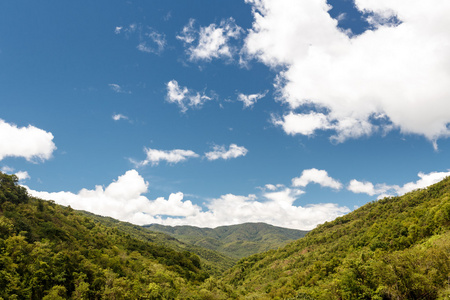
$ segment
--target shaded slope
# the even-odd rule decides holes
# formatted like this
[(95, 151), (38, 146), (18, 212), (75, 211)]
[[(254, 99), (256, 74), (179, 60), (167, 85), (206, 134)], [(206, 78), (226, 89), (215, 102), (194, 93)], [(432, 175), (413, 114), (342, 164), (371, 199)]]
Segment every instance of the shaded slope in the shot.
[(146, 228), (126, 222), (122, 222), (112, 218), (99, 216), (82, 210), (80, 213), (90, 217), (95, 221), (108, 227), (116, 228), (128, 234), (132, 237), (146, 242), (150, 242), (165, 246), (180, 252), (187, 251), (194, 253), (200, 257), (203, 269), (212, 275), (221, 275), (226, 270), (233, 266), (237, 261), (237, 259), (232, 258), (213, 250), (183, 242), (182, 242), (168, 234), (161, 232), (151, 231)]
[(222, 293), (219, 288), (211, 291), (225, 298), (240, 298), (247, 297), (257, 299), (420, 299), (447, 299), (450, 295), (449, 281), (450, 265), (450, 179), (448, 178), (426, 189), (412, 192), (400, 197), (388, 198), (370, 203), (345, 216), (319, 226), (305, 237), (280, 249), (242, 259), (225, 277), (221, 283), (234, 285), (235, 289), (232, 293)]
[(308, 232), (297, 230), (278, 227), (262, 223), (245, 223), (245, 224), (226, 226), (221, 226), (213, 229), (209, 228), (200, 228), (192, 226), (176, 226), (174, 227), (155, 224), (143, 226), (151, 230), (164, 232), (184, 242), (217, 251), (234, 258), (240, 258), (272, 249), (275, 249), (285, 245), (289, 242), (303, 237)]

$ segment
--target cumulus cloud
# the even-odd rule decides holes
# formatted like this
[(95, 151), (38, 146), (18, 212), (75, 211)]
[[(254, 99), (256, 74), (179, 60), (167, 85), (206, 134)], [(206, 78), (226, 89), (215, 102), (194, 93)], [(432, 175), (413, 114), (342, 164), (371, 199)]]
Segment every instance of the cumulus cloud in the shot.
[(201, 209), (190, 201), (180, 201), (184, 198), (182, 193), (172, 193), (166, 201), (163, 197), (155, 200), (150, 200), (146, 197), (142, 195), (148, 191), (148, 184), (139, 174), (136, 170), (130, 170), (106, 187), (96, 186), (94, 190), (82, 189), (78, 193), (66, 192), (41, 192), (28, 189), (30, 194), (43, 199), (52, 200), (59, 204), (81, 210), (85, 210), (100, 215), (113, 217), (119, 220), (126, 221), (141, 225), (152, 223), (157, 215), (180, 216), (188, 216), (199, 212)]
[[(331, 138), (337, 142), (372, 134), (386, 128), (395, 128), (404, 133), (422, 135), (432, 141), (450, 136), (450, 87), (450, 20), (447, 13), (450, 9), (450, 2), (444, 0), (420, 1), (389, 1), (355, 0), (356, 7), (366, 15), (372, 27), (360, 35), (350, 35), (338, 27), (338, 21), (327, 14), (330, 8), (326, 0), (312, 1), (281, 0), (246, 0), (253, 8), (254, 23), (245, 40), (245, 53), (273, 68), (283, 67), (278, 76), (278, 89), (280, 101), (287, 104), (293, 111), (277, 121), (288, 134), (311, 134), (317, 130), (331, 130), (336, 133)], [(381, 124), (376, 118), (383, 114), (386, 118)], [(303, 111), (312, 108), (317, 112), (308, 114)]]
[(155, 223), (170, 225), (191, 225), (205, 227), (214, 227), (224, 225), (240, 224), (246, 222), (264, 222), (278, 226), (308, 230), (314, 228), (318, 224), (329, 221), (350, 211), (347, 207), (341, 207), (335, 204), (329, 203), (310, 205), (304, 207), (294, 205), (294, 201), (304, 192), (297, 189), (285, 188), (263, 194), (260, 199), (255, 195), (244, 196), (228, 194), (209, 200), (206, 204), (206, 211), (189, 200), (184, 200), (184, 194), (180, 192), (170, 194), (168, 199), (160, 197), (152, 201), (142, 194), (148, 193), (148, 184), (136, 170), (129, 170), (105, 188), (97, 185), (94, 189), (83, 189), (76, 193), (62, 191), (51, 193), (27, 189), (32, 196), (54, 201), (59, 204), (81, 210), (85, 210), (97, 214), (110, 217), (140, 225)]
[(419, 171), (418, 176), (420, 179), (415, 182), (411, 182), (407, 183), (402, 186), (396, 185), (390, 185), (383, 183), (374, 185), (373, 183), (366, 181), (359, 181), (355, 179), (351, 180), (347, 188), (350, 191), (354, 193), (363, 193), (367, 194), (371, 196), (378, 195), (378, 198), (382, 198), (386, 196), (395, 195), (400, 196), (417, 189), (425, 188), (440, 181), (449, 176), (450, 176), (450, 172), (431, 172), (427, 174), (420, 172)]
[(328, 173), (324, 170), (319, 170), (315, 168), (311, 168), (313, 169), (308, 169), (303, 171), (301, 176), (292, 179), (292, 185), (296, 187), (304, 187), (311, 183), (316, 183), (324, 187), (329, 187), (337, 190), (342, 188), (342, 184), (337, 180), (333, 179), (332, 177), (328, 176)]
[(118, 121), (123, 119), (124, 120), (128, 120), (128, 117), (124, 115), (120, 114), (114, 114), (112, 117), (112, 118), (114, 121)]
[(3, 166), (0, 170), (1, 170), (1, 172), (9, 174), (15, 174), (17, 177), (19, 181), (25, 181), (26, 179), (30, 179), (30, 177), (27, 171), (19, 171), (15, 172), (15, 169), (11, 167), (7, 166)]
[(51, 132), (47, 132), (31, 125), (27, 127), (16, 127), (18, 125), (6, 123), (4, 120), (0, 119), (0, 161), (6, 157), (22, 157), (31, 162), (38, 160), (42, 161), (50, 159), (53, 152), (57, 149), (53, 141), (54, 136)]
[(252, 94), (247, 95), (245, 94), (239, 93), (238, 96), (237, 100), (243, 102), (244, 108), (251, 107), (260, 99), (266, 96), (266, 95), (268, 91), (266, 91), (262, 93)]
[(206, 101), (212, 100), (212, 97), (207, 96), (205, 93), (201, 93), (191, 90), (186, 87), (181, 87), (176, 80), (172, 80), (166, 84), (167, 89), (166, 102), (173, 103), (177, 104), (183, 113), (187, 111), (189, 107), (190, 108), (198, 108), (202, 106)]
[(161, 150), (148, 148), (144, 148), (147, 156), (146, 159), (140, 162), (134, 162), (138, 166), (144, 166), (150, 164), (154, 166), (159, 164), (159, 162), (164, 161), (170, 164), (173, 164), (185, 161), (190, 158), (195, 158), (200, 156), (191, 150), (173, 149), (175, 150)]
[(232, 158), (236, 158), (240, 156), (244, 156), (246, 155), (248, 151), (245, 147), (241, 146), (237, 146), (236, 144), (230, 144), (228, 151), (224, 146), (220, 146), (216, 145), (213, 147), (213, 151), (212, 151), (205, 153), (205, 157), (209, 160), (213, 160), (222, 159), (227, 160)]
[(387, 193), (388, 191), (392, 189), (392, 187), (385, 184), (377, 184), (375, 187), (373, 183), (365, 181), (359, 181), (355, 179), (354, 179), (352, 180), (351, 180), (347, 188), (350, 191), (354, 193), (363, 193), (367, 194), (371, 196), (376, 195), (381, 195)]
[(187, 25), (183, 29), (181, 33), (176, 37), (183, 42), (187, 48), (186, 51), (191, 61), (200, 61), (198, 60), (210, 61), (214, 58), (224, 58), (231, 59), (233, 55), (238, 50), (229, 43), (233, 39), (238, 39), (243, 31), (242, 28), (235, 24), (235, 20), (231, 18), (221, 21), (219, 25), (211, 24), (206, 27), (195, 28), (195, 20), (191, 19)]

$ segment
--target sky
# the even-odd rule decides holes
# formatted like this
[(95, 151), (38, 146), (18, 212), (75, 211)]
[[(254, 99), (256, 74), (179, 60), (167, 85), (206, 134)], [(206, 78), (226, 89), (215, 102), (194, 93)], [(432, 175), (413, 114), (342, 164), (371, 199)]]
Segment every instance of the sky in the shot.
[(278, 226), (307, 230), (350, 212), (367, 203), (381, 198), (396, 196), (436, 183), (450, 174), (450, 2), (446, 0), (237, 0), (70, 1), (0, 1), (0, 171), (16, 175), (31, 195), (83, 210), (137, 224), (189, 225), (211, 227), (249, 222), (263, 222)]

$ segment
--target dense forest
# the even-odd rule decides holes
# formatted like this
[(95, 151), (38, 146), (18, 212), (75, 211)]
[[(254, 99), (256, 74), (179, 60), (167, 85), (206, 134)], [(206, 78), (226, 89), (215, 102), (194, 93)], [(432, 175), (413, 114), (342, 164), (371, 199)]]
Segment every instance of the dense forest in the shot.
[(297, 230), (278, 227), (263, 223), (247, 223), (243, 224), (227, 226), (222, 226), (215, 228), (200, 228), (192, 226), (165, 226), (157, 224), (146, 225), (145, 228), (155, 231), (166, 233), (181, 241), (198, 246), (216, 251), (233, 258), (241, 258), (254, 254), (278, 248), (305, 236), (308, 231)]
[(151, 241), (144, 241), (114, 227), (107, 227), (67, 207), (60, 206), (51, 201), (45, 201), (28, 196), (25, 188), (17, 185), (17, 176), (0, 173), (0, 299), (160, 299), (189, 298), (197, 286), (210, 276), (203, 270), (198, 256), (188, 251), (180, 252)]
[(320, 225), (304, 237), (281, 248), (242, 258), (225, 272), (218, 271), (226, 268), (227, 258), (208, 249), (201, 249), (162, 234), (108, 218), (103, 218), (28, 196), (25, 188), (18, 185), (16, 176), (0, 173), (0, 299), (318, 299), (449, 299), (450, 292), (450, 178), (425, 189), (414, 191), (403, 196), (387, 198), (372, 202), (336, 220)]

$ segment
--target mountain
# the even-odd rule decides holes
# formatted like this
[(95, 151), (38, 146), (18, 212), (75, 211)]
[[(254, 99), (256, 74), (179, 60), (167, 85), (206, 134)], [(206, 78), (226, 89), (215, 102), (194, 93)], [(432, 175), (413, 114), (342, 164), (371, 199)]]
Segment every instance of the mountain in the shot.
[[(17, 185), (17, 177), (0, 173), (0, 299), (260, 299), (337, 299), (450, 299), (450, 177), (426, 189), (417, 190), (400, 197), (386, 198), (372, 202), (344, 216), (321, 225), (303, 237), (280, 248), (242, 258), (230, 270), (210, 277), (199, 256), (183, 249), (190, 249), (188, 245), (168, 236), (112, 219), (94, 216), (46, 201), (28, 196), (25, 188)], [(244, 224), (241, 229), (219, 228), (218, 237), (238, 238), (257, 236), (264, 224)]]
[(218, 299), (331, 299), (449, 299), (450, 295), (450, 177), (423, 190), (417, 190), (399, 197), (386, 198), (372, 202), (344, 216), (319, 226), (304, 237), (282, 248), (255, 255), (241, 259), (219, 282), (218, 286), (224, 286), (228, 288), (212, 288), (209, 293)]
[(223, 274), (224, 271), (232, 267), (237, 261), (237, 259), (229, 257), (216, 251), (181, 241), (166, 233), (149, 230), (146, 228), (126, 222), (124, 222), (108, 217), (99, 216), (85, 211), (80, 211), (80, 213), (91, 218), (94, 222), (99, 223), (107, 227), (116, 228), (132, 237), (146, 242), (150, 242), (170, 248), (180, 252), (187, 251), (191, 252), (199, 256), (202, 264), (202, 269), (213, 275), (218, 275)]
[(192, 294), (198, 294), (195, 288), (209, 276), (202, 268), (200, 257), (188, 251), (176, 251), (159, 243), (159, 238), (144, 240), (112, 226), (108, 227), (70, 208), (57, 205), (53, 202), (29, 197), (25, 188), (17, 185), (17, 176), (0, 173), (0, 299), (159, 299), (190, 298)]
[(221, 226), (213, 229), (209, 228), (200, 228), (192, 226), (166, 226), (155, 224), (143, 226), (153, 231), (163, 232), (168, 234), (183, 242), (220, 252), (230, 257), (236, 258), (240, 258), (272, 249), (275, 249), (285, 245), (289, 242), (296, 240), (305, 236), (307, 231), (283, 228), (270, 225), (263, 223), (245, 223), (245, 224), (226, 226)]

